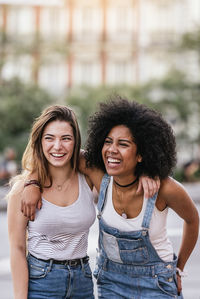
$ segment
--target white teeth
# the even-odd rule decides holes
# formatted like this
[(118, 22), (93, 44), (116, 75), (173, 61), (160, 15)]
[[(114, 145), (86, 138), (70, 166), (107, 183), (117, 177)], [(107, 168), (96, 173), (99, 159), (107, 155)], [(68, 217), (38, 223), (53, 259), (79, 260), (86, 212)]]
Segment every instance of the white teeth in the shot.
[(108, 162), (111, 163), (120, 163), (120, 160), (118, 159), (108, 158)]
[(63, 154), (52, 154), (53, 157), (63, 157), (65, 155)]

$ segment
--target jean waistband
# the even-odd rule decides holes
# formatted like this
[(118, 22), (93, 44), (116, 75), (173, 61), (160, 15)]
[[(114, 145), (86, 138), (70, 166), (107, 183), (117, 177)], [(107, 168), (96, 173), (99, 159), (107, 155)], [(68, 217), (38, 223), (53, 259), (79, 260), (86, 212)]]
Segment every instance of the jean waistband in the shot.
[(40, 261), (48, 263), (48, 262), (52, 262), (52, 264), (58, 264), (68, 266), (66, 265), (73, 267), (83, 264), (86, 264), (89, 260), (89, 256), (85, 256), (85, 257), (79, 259), (65, 260), (60, 260), (50, 259), (46, 260), (38, 258), (29, 253), (30, 256)]

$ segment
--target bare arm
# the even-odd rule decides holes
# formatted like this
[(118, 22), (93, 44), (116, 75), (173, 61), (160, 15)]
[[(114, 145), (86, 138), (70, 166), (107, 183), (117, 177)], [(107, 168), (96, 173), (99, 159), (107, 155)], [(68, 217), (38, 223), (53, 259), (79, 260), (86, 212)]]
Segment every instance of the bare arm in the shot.
[(8, 228), (10, 248), (10, 258), (12, 278), (13, 282), (14, 294), (14, 299), (27, 299), (28, 291), (28, 269), (26, 257), (26, 234), (27, 218), (23, 216), (20, 211), (21, 197), (19, 192), (17, 195), (13, 195), (9, 198), (8, 207)]
[[(192, 200), (181, 184), (170, 178), (168, 178), (161, 184), (161, 188), (159, 193), (159, 197), (160, 197), (165, 201), (166, 205), (173, 209), (184, 221), (182, 239), (180, 249), (178, 254), (178, 258), (177, 267), (183, 270), (186, 263), (192, 252), (194, 248), (198, 238), (199, 226), (199, 219), (198, 212)], [(182, 288), (181, 283), (181, 277), (177, 274), (178, 284), (178, 291), (180, 292)]]

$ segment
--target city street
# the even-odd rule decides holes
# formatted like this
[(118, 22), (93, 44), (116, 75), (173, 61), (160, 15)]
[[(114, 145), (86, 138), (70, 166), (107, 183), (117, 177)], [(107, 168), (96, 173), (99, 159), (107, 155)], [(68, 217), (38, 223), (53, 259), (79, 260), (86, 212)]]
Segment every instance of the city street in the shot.
[[(0, 237), (1, 241), (0, 258), (0, 299), (12, 299), (13, 297), (10, 271), (9, 260), (9, 249), (7, 231), (7, 216), (6, 211), (1, 208), (0, 215)], [(188, 272), (188, 276), (183, 279), (183, 289), (184, 299), (200, 299), (200, 281), (199, 277), (200, 261), (200, 239), (199, 239), (194, 251), (188, 262), (186, 266), (186, 271)], [(174, 213), (170, 211), (168, 222), (168, 229), (171, 241), (173, 242), (176, 254), (179, 247), (181, 235), (182, 222)], [(91, 265), (92, 269), (94, 269), (97, 243), (98, 231), (98, 225), (97, 220), (92, 227), (90, 232), (89, 241), (89, 246), (88, 253), (90, 257)], [(200, 212), (200, 202), (195, 200), (197, 207)], [(200, 194), (199, 190), (195, 190), (194, 196)], [(192, 196), (192, 191), (190, 193)]]

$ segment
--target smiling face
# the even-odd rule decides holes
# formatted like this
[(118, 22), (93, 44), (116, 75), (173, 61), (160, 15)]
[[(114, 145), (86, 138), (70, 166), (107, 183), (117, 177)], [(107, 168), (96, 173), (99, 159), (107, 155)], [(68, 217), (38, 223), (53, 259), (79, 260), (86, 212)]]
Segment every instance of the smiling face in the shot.
[(112, 128), (105, 140), (102, 150), (102, 156), (105, 166), (107, 173), (112, 176), (118, 177), (121, 181), (123, 180), (127, 183), (135, 178), (134, 171), (137, 163), (142, 161), (141, 156), (137, 152), (137, 146), (134, 142), (134, 139), (131, 133), (130, 129), (123, 125), (119, 125)]
[(75, 142), (74, 137), (73, 130), (69, 122), (56, 120), (51, 122), (45, 127), (42, 138), (42, 147), (44, 155), (51, 166), (56, 167), (65, 167), (68, 165), (72, 166), (70, 162), (74, 151), (74, 149)]

